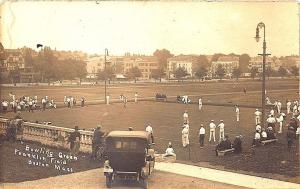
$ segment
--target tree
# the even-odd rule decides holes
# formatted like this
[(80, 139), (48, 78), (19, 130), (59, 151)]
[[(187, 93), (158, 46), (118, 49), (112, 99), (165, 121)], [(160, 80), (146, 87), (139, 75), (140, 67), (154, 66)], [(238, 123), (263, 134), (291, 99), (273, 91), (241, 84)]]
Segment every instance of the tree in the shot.
[(165, 76), (166, 74), (163, 68), (158, 68), (160, 69), (153, 69), (151, 72), (151, 73), (150, 77), (155, 79), (156, 80), (160, 80), (161, 83), (161, 78)]
[(241, 75), (242, 72), (240, 68), (234, 68), (232, 72), (232, 75), (238, 80)]
[(109, 82), (115, 78), (115, 73), (114, 69), (110, 66), (107, 66), (104, 70), (100, 70), (98, 73), (98, 78), (102, 80), (109, 79), (108, 82), (109, 80)]
[(220, 58), (218, 57), (224, 56), (226, 55), (221, 53), (217, 53), (213, 55), (211, 61), (212, 62), (216, 61)]
[(283, 78), (287, 73), (287, 71), (284, 67), (280, 66), (278, 70), (278, 74)]
[(269, 66), (267, 67), (266, 68), (265, 72), (266, 70), (266, 74), (269, 80), (270, 76), (274, 73), (274, 70)]
[(175, 69), (173, 73), (175, 77), (176, 79), (177, 77), (178, 81), (189, 74), (187, 72), (183, 67), (178, 67), (176, 70)]
[(205, 78), (203, 77), (207, 76), (207, 74), (208, 70), (204, 67), (200, 67), (195, 73), (196, 77), (200, 79)]
[(258, 68), (256, 67), (252, 67), (250, 71), (252, 79), (254, 80), (254, 79), (258, 72)]
[(160, 68), (165, 68), (166, 70), (167, 66), (167, 59), (173, 57), (174, 55), (170, 53), (170, 51), (165, 49), (159, 50), (158, 49), (153, 53), (153, 57), (154, 56), (157, 58), (159, 65)]
[(57, 75), (54, 63), (56, 60), (50, 47), (46, 47), (46, 45), (43, 50), (39, 52), (38, 56), (34, 61), (34, 69), (40, 71), (42, 75), (42, 79), (44, 82), (44, 78), (48, 80), (48, 84), (50, 84), (50, 80), (52, 79)]
[(221, 81), (222, 79), (225, 75), (225, 70), (222, 65), (218, 65), (217, 69), (215, 73), (219, 78)]
[(8, 76), (13, 84), (16, 85), (16, 83), (20, 82), (20, 71), (19, 67), (14, 67), (14, 69), (9, 71), (9, 75)]
[(81, 60), (77, 60), (76, 62), (75, 60), (75, 65), (76, 75), (80, 80), (80, 86), (81, 84), (82, 79), (86, 77), (87, 73), (86, 64), (85, 62)]
[(227, 55), (229, 56), (239, 56), (239, 55), (234, 53), (230, 53), (230, 54)]
[(194, 67), (191, 69), (196, 70), (197, 70), (201, 68), (201, 67), (205, 68), (209, 68), (211, 65), (211, 63), (210, 63), (205, 55), (199, 55), (201, 56), (197, 56), (196, 59), (195, 64), (194, 62), (192, 66)]
[(290, 68), (290, 71), (296, 78), (299, 74), (299, 68), (296, 67), (298, 66), (293, 66)]
[(239, 56), (239, 67), (242, 73), (243, 72), (247, 72), (248, 70), (249, 63), (251, 59), (249, 55), (247, 54), (243, 54)]
[(142, 74), (139, 68), (135, 66), (135, 67), (130, 68), (126, 74), (127, 77), (131, 79), (135, 79), (134, 80), (136, 84), (137, 78), (142, 76)]
[(25, 47), (23, 48), (24, 52), (23, 50), (24, 54), (24, 61), (26, 65), (34, 66), (33, 65), (33, 56), (32, 58), (33, 50), (30, 48)]

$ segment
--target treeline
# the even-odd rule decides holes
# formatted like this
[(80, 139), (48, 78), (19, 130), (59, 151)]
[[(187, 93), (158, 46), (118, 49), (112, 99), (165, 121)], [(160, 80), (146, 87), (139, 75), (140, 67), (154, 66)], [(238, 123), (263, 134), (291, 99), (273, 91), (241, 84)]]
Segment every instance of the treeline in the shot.
[(32, 72), (39, 73), (40, 76), (37, 81), (46, 82), (61, 80), (67, 79), (70, 80), (77, 78), (81, 79), (85, 78), (87, 74), (86, 63), (82, 60), (78, 60), (70, 58), (71, 59), (59, 59), (55, 56), (54, 56), (53, 52), (50, 47), (44, 47), (38, 54), (37, 56), (33, 56), (33, 50), (29, 48), (24, 48), (24, 60), (26, 65), (33, 68)]

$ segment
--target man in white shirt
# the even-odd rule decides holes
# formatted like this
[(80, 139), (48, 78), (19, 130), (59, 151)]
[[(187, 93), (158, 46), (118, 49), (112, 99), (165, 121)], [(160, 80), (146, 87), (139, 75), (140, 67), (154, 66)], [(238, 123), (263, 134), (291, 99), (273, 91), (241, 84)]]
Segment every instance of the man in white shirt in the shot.
[(225, 139), (224, 128), (225, 130), (225, 125), (223, 120), (220, 120), (220, 124), (218, 126), (220, 130), (219, 131), (219, 141), (221, 141)]
[(252, 146), (256, 146), (260, 144), (261, 138), (260, 133), (256, 132), (253, 140)]
[(6, 113), (8, 108), (8, 102), (5, 100), (3, 100), (2, 103), (3, 112)]
[(69, 96), (67, 99), (67, 107), (70, 108), (71, 108), (71, 98)]
[(258, 123), (256, 126), (256, 131), (260, 133), (262, 128), (261, 127)]
[[(73, 95), (70, 99), (70, 107), (73, 107), (74, 103), (74, 99)], [(46, 101), (48, 101), (47, 98)]]
[(11, 102), (12, 108), (15, 114), (17, 111), (17, 102), (15, 101), (13, 101)]
[(239, 121), (239, 119), (240, 111), (237, 105), (235, 106), (236, 120), (238, 123)]
[(152, 142), (153, 145), (154, 142), (153, 129), (151, 126), (150, 122), (146, 128), (146, 131), (150, 134)]
[(287, 102), (287, 114), (290, 114), (291, 106), (291, 101), (289, 99)]
[(268, 119), (266, 120), (268, 124), (266, 125), (271, 126), (275, 131), (275, 126), (276, 120), (274, 116), (273, 115), (269, 115)]
[(205, 134), (205, 129), (203, 125), (204, 124), (201, 124), (199, 132), (199, 138), (200, 148), (203, 148), (204, 144)]
[(213, 136), (214, 142), (216, 141), (215, 138), (215, 132), (216, 126), (213, 119), (212, 121), (211, 119), (211, 123), (209, 125), (210, 130), (209, 143), (211, 140)]
[(183, 122), (188, 124), (189, 123), (188, 114), (187, 110), (185, 110), (185, 112), (183, 114)]
[(33, 105), (32, 99), (31, 98), (28, 103), (29, 107), (28, 106), (28, 111), (33, 113), (33, 107), (32, 109)]
[(277, 101), (277, 111), (279, 115), (281, 112), (282, 103), (279, 101)]
[(263, 130), (262, 128), (261, 137), (262, 142), (263, 140), (267, 140), (267, 133), (264, 128)]
[(123, 96), (123, 107), (126, 108), (127, 101), (127, 97), (125, 96)]
[(106, 105), (109, 105), (110, 103), (110, 98), (109, 93), (106, 97)]
[(279, 129), (278, 133), (282, 133), (282, 130), (284, 118), (284, 113), (280, 113), (279, 117), (277, 118), (277, 122), (279, 122)]
[(172, 156), (176, 157), (176, 155), (174, 149), (173, 150), (172, 145), (170, 141), (168, 147), (166, 150), (165, 154), (162, 156), (166, 157), (168, 156)]
[(259, 125), (261, 121), (260, 121), (262, 113), (257, 109), (256, 110), (254, 114), (255, 114), (255, 122), (256, 126), (258, 123)]
[(25, 105), (25, 103), (22, 99), (19, 104), (21, 108), (21, 110), (23, 110)]
[(187, 95), (183, 95), (182, 99), (184, 104), (187, 104), (188, 102), (188, 96)]
[(42, 110), (45, 111), (46, 107), (46, 102), (45, 98), (42, 98), (41, 103), (42, 101)]
[(275, 112), (273, 108), (270, 110), (270, 115), (274, 116)]
[(134, 99), (135, 103), (139, 102), (138, 101), (138, 94), (139, 93), (135, 92)]
[(300, 128), (299, 126), (296, 130), (296, 137), (298, 138), (300, 135)]
[(186, 127), (184, 127), (182, 131), (182, 141), (183, 147), (187, 147), (185, 146), (189, 145), (189, 129)]
[(199, 105), (199, 110), (201, 111), (203, 103), (202, 104), (202, 99), (200, 97), (198, 101)]

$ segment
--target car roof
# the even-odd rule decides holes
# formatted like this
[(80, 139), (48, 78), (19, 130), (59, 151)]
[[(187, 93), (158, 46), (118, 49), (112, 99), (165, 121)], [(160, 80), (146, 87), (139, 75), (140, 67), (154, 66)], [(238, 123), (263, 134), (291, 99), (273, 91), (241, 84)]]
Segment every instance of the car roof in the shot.
[(107, 135), (108, 139), (109, 137), (113, 138), (117, 137), (132, 138), (138, 138), (147, 139), (148, 141), (149, 137), (149, 133), (145, 131), (112, 131)]

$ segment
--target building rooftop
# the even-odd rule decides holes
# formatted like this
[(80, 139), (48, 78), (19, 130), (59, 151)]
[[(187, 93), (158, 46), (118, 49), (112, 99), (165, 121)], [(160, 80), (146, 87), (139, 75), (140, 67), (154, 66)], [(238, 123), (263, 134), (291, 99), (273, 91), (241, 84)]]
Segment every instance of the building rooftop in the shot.
[(197, 57), (199, 56), (196, 55), (179, 55), (168, 59), (168, 61), (188, 61), (192, 62), (197, 61)]
[(239, 61), (239, 57), (235, 56), (222, 56), (218, 58), (218, 62), (226, 62)]
[[(263, 61), (263, 57), (261, 56), (257, 56), (255, 57), (251, 57), (250, 59), (250, 63), (252, 61), (253, 62), (257, 62), (255, 61), (262, 62)], [(272, 62), (272, 60), (273, 62), (272, 57), (266, 57), (266, 61), (268, 62)]]

